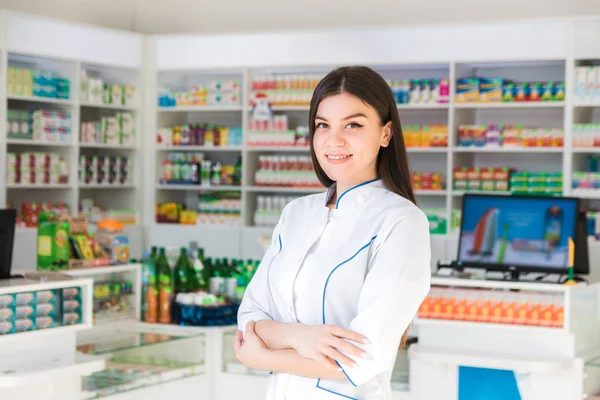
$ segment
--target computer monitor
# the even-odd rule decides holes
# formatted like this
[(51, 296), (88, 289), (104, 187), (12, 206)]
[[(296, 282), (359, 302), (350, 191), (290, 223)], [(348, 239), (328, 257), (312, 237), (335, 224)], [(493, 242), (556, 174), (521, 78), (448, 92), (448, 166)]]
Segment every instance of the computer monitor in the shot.
[[(507, 271), (512, 273), (513, 279), (517, 279), (520, 272), (540, 272), (564, 274), (568, 272), (569, 265), (568, 239), (571, 238), (575, 241), (576, 257), (578, 252), (587, 256), (587, 233), (585, 233), (585, 220), (583, 235), (580, 226), (579, 199), (566, 197), (550, 197), (517, 195), (465, 194), (463, 200), (462, 217), (456, 266), (460, 268), (481, 268), (491, 271)], [(588, 264), (580, 260), (582, 269), (589, 270)], [(576, 273), (588, 273), (576, 269)]]
[(14, 238), (16, 222), (16, 209), (0, 209), (0, 279), (7, 279), (11, 278), (12, 260)]

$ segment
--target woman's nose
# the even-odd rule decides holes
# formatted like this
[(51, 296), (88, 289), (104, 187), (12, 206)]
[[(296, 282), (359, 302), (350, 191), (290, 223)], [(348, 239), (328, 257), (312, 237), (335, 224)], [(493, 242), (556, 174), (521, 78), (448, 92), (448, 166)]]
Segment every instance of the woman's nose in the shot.
[(345, 142), (342, 129), (331, 129), (329, 136), (328, 134), (328, 139), (327, 141), (330, 146), (339, 147), (344, 145), (346, 143)]

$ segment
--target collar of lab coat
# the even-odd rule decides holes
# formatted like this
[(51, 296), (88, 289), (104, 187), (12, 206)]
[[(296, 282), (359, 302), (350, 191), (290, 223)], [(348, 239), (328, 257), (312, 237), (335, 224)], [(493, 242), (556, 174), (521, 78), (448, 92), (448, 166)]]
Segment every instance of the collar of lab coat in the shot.
[[(336, 210), (343, 210), (356, 208), (364, 204), (373, 193), (373, 189), (379, 189), (385, 187), (380, 178), (378, 178), (373, 180), (367, 181), (350, 188), (338, 196), (335, 207)], [(325, 204), (326, 208), (331, 198), (336, 194), (337, 186), (335, 181), (329, 188), (326, 194)]]

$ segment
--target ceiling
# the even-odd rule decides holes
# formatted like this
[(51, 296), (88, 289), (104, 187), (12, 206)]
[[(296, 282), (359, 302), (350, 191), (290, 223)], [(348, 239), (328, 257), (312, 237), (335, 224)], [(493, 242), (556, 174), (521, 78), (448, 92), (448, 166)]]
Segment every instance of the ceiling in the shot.
[(152, 34), (179, 33), (211, 33), (286, 30), (297, 30), (301, 29), (438, 23), (473, 22), (489, 20), (600, 14), (600, 1), (596, 0), (377, 0), (362, 1), (342, 0), (305, 0), (299, 1), (281, 0), (100, 0), (0, 0), (0, 8), (15, 10), (68, 20)]

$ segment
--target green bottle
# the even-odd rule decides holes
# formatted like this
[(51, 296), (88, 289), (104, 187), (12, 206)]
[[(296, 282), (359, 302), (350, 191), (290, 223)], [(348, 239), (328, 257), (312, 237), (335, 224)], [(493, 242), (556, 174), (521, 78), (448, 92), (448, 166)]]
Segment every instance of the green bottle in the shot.
[(151, 248), (150, 259), (154, 261), (155, 263), (157, 260), (157, 255), (158, 257), (157, 248), (156, 246), (152, 246)]
[(205, 257), (204, 268), (204, 272), (203, 274), (206, 282), (208, 286), (208, 290), (210, 293), (210, 280), (212, 276), (214, 268), (213, 262), (211, 257), (207, 257), (206, 259)]
[(188, 258), (187, 250), (185, 247), (181, 247), (180, 254), (175, 267), (175, 293), (184, 293), (189, 292), (194, 290), (192, 283), (190, 279), (193, 275), (193, 271)]
[(158, 286), (159, 290), (159, 322), (167, 324), (171, 322), (171, 305), (173, 288), (172, 287), (172, 275), (165, 252), (165, 248), (161, 247), (159, 250), (159, 254), (157, 260)]
[(193, 264), (193, 268), (192, 287), (194, 292), (201, 291), (206, 291), (208, 290), (207, 286), (207, 282), (205, 278), (203, 249), (198, 249), (198, 257), (194, 260)]

